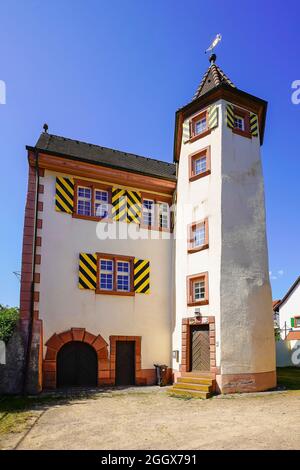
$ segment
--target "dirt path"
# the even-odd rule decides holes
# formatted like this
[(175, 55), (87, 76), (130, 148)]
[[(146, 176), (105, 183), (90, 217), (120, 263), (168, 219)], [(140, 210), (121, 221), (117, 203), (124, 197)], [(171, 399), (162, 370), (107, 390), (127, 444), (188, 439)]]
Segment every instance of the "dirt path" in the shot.
[[(233, 449), (300, 449), (300, 392), (235, 396), (230, 398), (215, 398), (206, 401), (198, 400), (185, 400), (168, 397), (164, 390), (155, 388), (148, 391), (144, 389), (132, 390), (128, 392), (115, 392), (108, 394), (98, 394), (92, 398), (72, 401), (67, 404), (54, 404), (40, 415), (36, 422), (18, 442), (17, 449)], [(11, 441), (7, 437), (7, 449)]]

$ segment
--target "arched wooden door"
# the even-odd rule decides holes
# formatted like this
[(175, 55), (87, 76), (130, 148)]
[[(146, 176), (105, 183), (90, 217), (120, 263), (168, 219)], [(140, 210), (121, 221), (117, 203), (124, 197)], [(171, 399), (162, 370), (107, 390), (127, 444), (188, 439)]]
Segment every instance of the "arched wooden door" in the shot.
[(72, 387), (97, 386), (98, 370), (98, 366), (97, 355), (94, 349), (88, 344), (77, 341), (71, 341), (73, 342), (66, 343), (59, 351), (57, 355), (57, 387)]

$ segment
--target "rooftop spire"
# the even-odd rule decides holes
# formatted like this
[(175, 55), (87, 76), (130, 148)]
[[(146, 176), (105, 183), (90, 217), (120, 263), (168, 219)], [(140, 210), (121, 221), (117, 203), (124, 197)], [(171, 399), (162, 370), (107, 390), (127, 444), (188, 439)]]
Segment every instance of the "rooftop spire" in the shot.
[(225, 83), (230, 86), (235, 87), (233, 83), (225, 73), (221, 70), (219, 66), (215, 63), (217, 58), (216, 54), (212, 53), (209, 58), (210, 65), (198, 87), (194, 96), (193, 99), (194, 100), (205, 94), (221, 84), (221, 83)]

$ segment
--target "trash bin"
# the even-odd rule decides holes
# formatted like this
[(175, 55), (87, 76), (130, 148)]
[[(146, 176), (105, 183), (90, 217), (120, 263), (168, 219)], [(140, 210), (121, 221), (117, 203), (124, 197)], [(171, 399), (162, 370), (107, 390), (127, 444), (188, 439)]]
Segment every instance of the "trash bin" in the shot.
[(154, 364), (155, 369), (156, 367), (157, 385), (162, 386), (166, 386), (167, 384), (167, 370), (168, 366), (166, 365), (158, 364)]

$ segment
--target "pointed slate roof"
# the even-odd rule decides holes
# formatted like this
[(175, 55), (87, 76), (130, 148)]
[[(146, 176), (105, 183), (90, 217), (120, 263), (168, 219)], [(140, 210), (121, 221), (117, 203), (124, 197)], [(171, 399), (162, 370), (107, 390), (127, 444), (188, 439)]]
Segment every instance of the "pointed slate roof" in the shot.
[(219, 66), (215, 64), (216, 57), (213, 53), (210, 58), (210, 65), (203, 78), (193, 98), (193, 101), (202, 96), (214, 88), (218, 86), (222, 83), (225, 83), (235, 88), (235, 86), (226, 74), (221, 70)]

